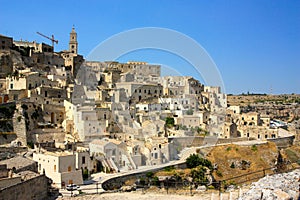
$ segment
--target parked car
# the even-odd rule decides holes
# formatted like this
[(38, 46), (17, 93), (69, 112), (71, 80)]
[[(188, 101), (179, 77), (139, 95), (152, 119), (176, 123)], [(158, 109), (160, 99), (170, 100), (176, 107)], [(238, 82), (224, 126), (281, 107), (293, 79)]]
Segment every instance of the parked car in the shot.
[(66, 188), (68, 191), (72, 191), (76, 190), (80, 188), (78, 185), (74, 184), (69, 184), (71, 185), (67, 185)]

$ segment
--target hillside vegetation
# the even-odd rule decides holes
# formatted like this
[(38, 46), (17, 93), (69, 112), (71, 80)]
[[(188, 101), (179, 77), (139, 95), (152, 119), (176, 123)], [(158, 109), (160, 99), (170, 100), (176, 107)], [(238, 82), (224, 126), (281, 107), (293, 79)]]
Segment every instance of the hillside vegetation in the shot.
[(214, 164), (215, 164), (217, 169), (214, 172), (214, 176), (217, 181), (227, 179), (245, 174), (246, 174), (275, 166), (277, 158), (278, 153), (278, 149), (274, 143), (268, 142), (267, 144), (248, 146), (244, 146), (232, 145), (234, 144), (223, 146), (219, 146), (214, 148), (208, 153), (207, 158), (209, 160)]

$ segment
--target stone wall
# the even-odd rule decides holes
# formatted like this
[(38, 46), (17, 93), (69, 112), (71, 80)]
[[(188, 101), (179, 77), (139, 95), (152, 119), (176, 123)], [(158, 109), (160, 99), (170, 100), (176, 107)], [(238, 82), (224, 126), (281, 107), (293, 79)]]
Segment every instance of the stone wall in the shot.
[(28, 151), (27, 147), (0, 147), (0, 153), (8, 153), (6, 152), (13, 153), (19, 153), (26, 152)]
[(234, 143), (232, 142), (246, 141), (249, 139), (247, 138), (233, 138), (229, 139), (213, 137), (206, 137), (197, 136), (193, 137), (174, 137), (168, 138), (168, 142), (173, 144), (174, 147), (178, 148), (179, 151), (185, 148), (186, 147), (196, 147), (203, 146), (209, 144), (213, 145), (215, 144)]
[(34, 178), (28, 180), (9, 187), (0, 190), (0, 200), (13, 200), (20, 199), (24, 200), (41, 199), (45, 199), (47, 198), (48, 188), (48, 180), (45, 175), (41, 175)]
[(5, 188), (9, 187), (13, 185), (15, 185), (19, 183), (21, 183), (21, 177), (14, 177), (12, 178), (8, 178), (0, 179), (0, 188)]
[[(102, 188), (105, 190), (112, 190), (121, 188), (128, 179), (136, 178), (137, 179), (142, 178), (146, 178), (146, 174), (151, 171), (152, 172), (156, 172), (161, 170), (165, 167), (163, 167), (152, 170), (148, 170), (143, 172), (130, 174), (129, 175), (125, 175), (118, 177), (113, 178), (105, 181), (102, 183)], [(186, 167), (186, 163), (180, 163), (182, 164), (178, 164), (172, 165), (176, 168), (181, 169), (185, 169)]]
[(6, 144), (10, 144), (11, 142), (17, 138), (16, 134), (12, 133), (7, 134), (5, 133), (0, 133), (0, 145)]
[(267, 140), (267, 141), (274, 142), (278, 148), (285, 148), (289, 147), (293, 145), (293, 142), (295, 138), (295, 136), (289, 136), (291, 137), (278, 138), (270, 139), (272, 138), (268, 139)]

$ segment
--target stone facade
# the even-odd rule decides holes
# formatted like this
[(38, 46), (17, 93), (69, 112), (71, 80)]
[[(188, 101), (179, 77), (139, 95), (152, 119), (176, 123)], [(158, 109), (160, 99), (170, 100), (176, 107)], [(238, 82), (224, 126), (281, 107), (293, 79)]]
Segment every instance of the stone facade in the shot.
[(13, 44), (13, 38), (11, 37), (6, 36), (2, 35), (0, 35), (0, 49), (4, 50), (8, 50), (12, 48)]
[(82, 171), (81, 169), (76, 170), (76, 157), (73, 153), (63, 152), (49, 153), (51, 152), (45, 152), (43, 153), (34, 153), (33, 156), (33, 160), (34, 160), (39, 163), (38, 164), (38, 172), (40, 173), (44, 173), (48, 178), (52, 179), (54, 185), (59, 188), (63, 187), (69, 184), (79, 184), (79, 185), (83, 184)]

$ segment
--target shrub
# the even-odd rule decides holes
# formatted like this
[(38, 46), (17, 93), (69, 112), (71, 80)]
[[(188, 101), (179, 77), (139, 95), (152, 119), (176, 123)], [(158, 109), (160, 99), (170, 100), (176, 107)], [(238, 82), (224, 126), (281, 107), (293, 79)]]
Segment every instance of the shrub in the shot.
[(202, 166), (208, 167), (209, 169), (213, 169), (212, 163), (209, 160), (202, 158), (197, 154), (193, 154), (189, 156), (186, 160), (187, 167), (191, 169), (192, 168), (194, 168), (201, 165)]
[(234, 162), (232, 162), (230, 168), (235, 168), (235, 166)]
[(166, 120), (166, 125), (169, 127), (173, 127), (175, 122), (174, 120), (175, 119), (171, 117), (167, 117)]
[(173, 166), (167, 166), (169, 167), (165, 167), (164, 170), (164, 171), (169, 172), (175, 169), (175, 167)]
[(219, 177), (223, 177), (223, 175), (221, 171), (217, 170), (216, 173), (217, 176)]
[(192, 170), (191, 173), (191, 177), (193, 178), (193, 182), (194, 182), (201, 185), (209, 183), (208, 182), (206, 175), (205, 177), (206, 172), (206, 168), (203, 166), (198, 166), (198, 167)]
[(212, 189), (212, 190), (216, 188), (212, 185), (211, 185), (207, 187), (209, 188), (207, 189)]
[(27, 141), (27, 146), (32, 149), (34, 148), (34, 143), (30, 141), (28, 143)]
[(141, 185), (145, 185), (146, 182), (144, 178), (140, 178), (139, 182)]
[(153, 172), (147, 172), (146, 175), (147, 178), (152, 178), (154, 174)]
[(252, 145), (251, 150), (253, 151), (257, 151), (257, 146), (256, 145)]
[(153, 185), (159, 186), (159, 178), (156, 176), (152, 178), (152, 181)]
[(231, 147), (227, 147), (226, 150), (226, 151), (230, 151), (231, 149)]

